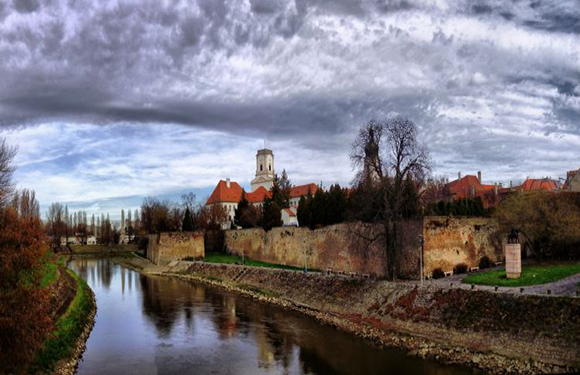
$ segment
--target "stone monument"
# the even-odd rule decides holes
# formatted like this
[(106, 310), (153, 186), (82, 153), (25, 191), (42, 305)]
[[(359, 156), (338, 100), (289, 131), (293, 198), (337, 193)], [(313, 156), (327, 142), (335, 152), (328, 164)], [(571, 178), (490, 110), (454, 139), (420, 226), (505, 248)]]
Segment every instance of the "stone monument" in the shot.
[(521, 278), (521, 246), (519, 243), (519, 234), (517, 229), (512, 229), (510, 234), (508, 235), (508, 239), (507, 243), (504, 247), (506, 264), (506, 274), (507, 278)]

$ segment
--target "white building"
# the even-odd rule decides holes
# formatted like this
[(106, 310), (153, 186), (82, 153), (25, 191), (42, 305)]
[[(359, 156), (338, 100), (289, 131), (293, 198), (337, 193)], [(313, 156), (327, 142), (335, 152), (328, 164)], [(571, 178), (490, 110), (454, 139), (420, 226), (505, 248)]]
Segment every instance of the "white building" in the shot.
[(272, 150), (266, 149), (262, 149), (257, 151), (256, 158), (256, 171), (255, 178), (251, 182), (251, 190), (252, 192), (256, 190), (261, 186), (265, 188), (268, 192), (272, 188), (275, 176), (274, 165), (274, 156)]
[(291, 206), (290, 208), (285, 208), (281, 210), (281, 217), (283, 222), (283, 226), (294, 226), (298, 227), (299, 225), (298, 219), (297, 216), (297, 211), (296, 207)]
[[(274, 158), (272, 150), (266, 149), (262, 149), (257, 151), (256, 158), (256, 168), (255, 177), (251, 182), (251, 192), (245, 192), (243, 188), (237, 183), (228, 179), (219, 181), (206, 203), (209, 208), (215, 205), (224, 207), (228, 216), (229, 222), (223, 223), (222, 227), (229, 228), (231, 222), (233, 222), (238, 204), (244, 194), (249, 203), (255, 206), (262, 206), (265, 199), (272, 196), (271, 189), (273, 185), (275, 177), (274, 166)], [(290, 202), (290, 208), (281, 210), (281, 216), (285, 226), (292, 225), (298, 226), (296, 211), (301, 197), (306, 196), (313, 196), (316, 192), (318, 187), (315, 183), (291, 187), (289, 192)]]

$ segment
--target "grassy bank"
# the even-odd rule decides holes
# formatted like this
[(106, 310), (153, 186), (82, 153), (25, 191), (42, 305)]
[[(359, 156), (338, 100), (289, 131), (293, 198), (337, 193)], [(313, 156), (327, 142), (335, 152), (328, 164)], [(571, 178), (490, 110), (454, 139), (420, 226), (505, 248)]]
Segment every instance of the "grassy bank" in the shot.
[(508, 279), (504, 268), (480, 273), (468, 276), (463, 279), (463, 283), (480, 285), (503, 286), (509, 287), (528, 286), (548, 283), (556, 281), (572, 275), (580, 273), (580, 263), (572, 264), (553, 264), (539, 265), (523, 266), (521, 278), (515, 279)]
[(70, 356), (74, 348), (77, 339), (84, 329), (86, 325), (89, 314), (93, 307), (93, 301), (90, 289), (87, 283), (70, 270), (65, 271), (75, 279), (77, 289), (75, 297), (65, 313), (59, 318), (55, 324), (56, 328), (42, 345), (30, 369), (29, 373), (51, 373), (56, 363), (60, 360)]
[(281, 269), (298, 270), (302, 270), (303, 268), (296, 267), (264, 262), (248, 259), (247, 258), (243, 260), (241, 257), (229, 254), (219, 253), (206, 253), (204, 261), (210, 263), (233, 264), (241, 264), (249, 266), (262, 267), (274, 268)]

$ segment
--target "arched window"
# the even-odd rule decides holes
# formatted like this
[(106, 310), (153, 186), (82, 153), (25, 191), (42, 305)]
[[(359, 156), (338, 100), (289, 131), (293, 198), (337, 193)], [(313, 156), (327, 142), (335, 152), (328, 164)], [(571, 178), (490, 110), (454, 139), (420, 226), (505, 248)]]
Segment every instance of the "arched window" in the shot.
[(269, 171), (273, 170), (271, 169), (271, 165), (269, 165)]
[(263, 165), (260, 165), (260, 171), (263, 171)]

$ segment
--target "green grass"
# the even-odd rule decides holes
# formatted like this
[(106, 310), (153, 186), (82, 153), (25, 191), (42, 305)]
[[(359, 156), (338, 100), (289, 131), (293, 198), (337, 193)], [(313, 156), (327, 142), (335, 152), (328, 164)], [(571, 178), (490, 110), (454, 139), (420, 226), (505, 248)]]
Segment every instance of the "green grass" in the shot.
[(468, 276), (463, 279), (463, 283), (482, 285), (501, 286), (515, 287), (522, 286), (527, 286), (550, 283), (575, 274), (580, 273), (580, 263), (573, 264), (551, 264), (522, 266), (522, 276), (518, 279), (507, 279), (505, 269), (495, 270), (480, 273)]
[(40, 283), (39, 287), (43, 289), (52, 285), (59, 279), (60, 275), (58, 268), (60, 266), (64, 267), (64, 261), (61, 255), (55, 260), (54, 254), (52, 252), (48, 251), (40, 260), (38, 268), (33, 271), (35, 272), (28, 272), (22, 275), (26, 286), (35, 285), (32, 279), (40, 279)]
[(77, 291), (75, 297), (65, 313), (56, 321), (56, 329), (51, 334), (49, 338), (44, 342), (29, 371), (31, 373), (43, 372), (46, 373), (51, 373), (55, 365), (58, 361), (71, 355), (75, 342), (84, 329), (89, 313), (93, 306), (93, 302), (90, 296), (90, 290), (87, 283), (71, 271), (67, 270), (77, 283)]
[(229, 254), (219, 253), (206, 253), (204, 261), (210, 263), (233, 264), (243, 264), (249, 266), (262, 267), (282, 269), (295, 270), (303, 270), (303, 268), (270, 263), (253, 260), (246, 258), (243, 262), (241, 257)]

